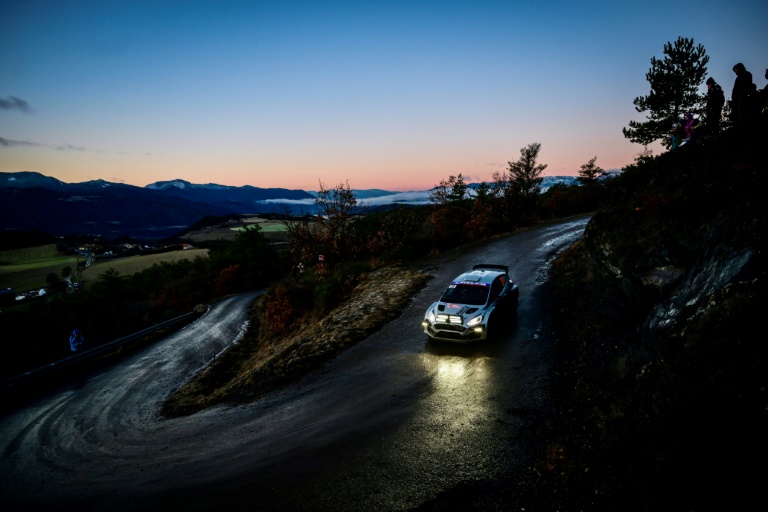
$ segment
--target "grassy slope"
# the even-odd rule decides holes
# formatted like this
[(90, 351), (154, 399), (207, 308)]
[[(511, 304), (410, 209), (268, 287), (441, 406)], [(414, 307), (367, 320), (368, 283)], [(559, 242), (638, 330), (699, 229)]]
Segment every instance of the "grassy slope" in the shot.
[[(70, 267), (74, 273), (77, 268), (78, 260), (77, 256), (68, 256), (58, 253), (54, 244), (37, 247), (0, 251), (0, 288), (11, 288), (18, 292), (42, 288), (47, 285), (46, 278), (52, 272), (61, 278), (63, 267)], [(143, 271), (158, 263), (167, 262), (171, 263), (186, 259), (192, 259), (199, 256), (206, 257), (209, 249), (189, 249), (162, 253), (111, 259), (97, 260), (95, 264), (82, 271), (82, 279), (86, 281), (95, 279), (109, 269), (114, 269), (124, 276)], [(81, 255), (80, 262), (84, 261)]]
[(82, 277), (84, 281), (92, 281), (105, 272), (112, 269), (117, 271), (123, 276), (130, 275), (140, 272), (149, 268), (156, 264), (164, 262), (173, 263), (185, 259), (192, 259), (196, 257), (207, 257), (209, 249), (188, 249), (162, 253), (130, 256), (121, 258), (97, 260), (95, 264), (88, 268), (83, 270)]
[(11, 288), (17, 291), (24, 291), (41, 288), (47, 285), (46, 279), (49, 273), (53, 273), (61, 277), (63, 267), (70, 267), (73, 272), (77, 269), (77, 257), (64, 255), (57, 252), (55, 243), (40, 246), (0, 251), (0, 288)]

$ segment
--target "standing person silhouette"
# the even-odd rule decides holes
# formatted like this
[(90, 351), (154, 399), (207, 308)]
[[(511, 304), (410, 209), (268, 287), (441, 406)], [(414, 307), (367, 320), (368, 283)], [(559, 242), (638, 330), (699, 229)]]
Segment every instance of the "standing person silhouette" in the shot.
[(706, 99), (706, 105), (705, 110), (706, 114), (706, 118), (705, 122), (708, 134), (714, 135), (719, 132), (723, 106), (725, 102), (725, 98), (724, 93), (720, 85), (710, 76), (706, 82), (708, 89)]
[[(768, 83), (765, 87), (758, 91), (758, 101), (759, 103), (757, 113), (765, 119), (768, 114)], [(768, 69), (766, 69), (765, 74), (766, 81), (768, 79)]]
[(731, 106), (734, 125), (742, 125), (751, 118), (750, 103), (750, 96), (753, 92), (755, 88), (752, 78), (752, 74), (746, 69), (743, 63), (738, 63), (733, 67), (733, 71), (737, 74), (733, 87), (731, 101)]

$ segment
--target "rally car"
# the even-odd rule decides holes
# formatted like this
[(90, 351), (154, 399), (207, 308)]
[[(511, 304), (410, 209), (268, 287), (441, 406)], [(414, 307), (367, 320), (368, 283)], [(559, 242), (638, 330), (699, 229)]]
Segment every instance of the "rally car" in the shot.
[(478, 264), (470, 271), (462, 274), (455, 278), (443, 293), (439, 300), (429, 307), (422, 322), (423, 329), (430, 339), (464, 343), (488, 339), (491, 325), (494, 329), (512, 321), (518, 305), (519, 288), (509, 276), (507, 266), (491, 264)]

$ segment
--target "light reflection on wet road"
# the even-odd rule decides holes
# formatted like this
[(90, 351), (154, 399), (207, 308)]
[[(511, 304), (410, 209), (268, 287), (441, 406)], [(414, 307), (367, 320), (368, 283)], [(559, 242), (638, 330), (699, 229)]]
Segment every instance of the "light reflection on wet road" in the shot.
[[(541, 329), (547, 313), (536, 292), (553, 257), (582, 235), (588, 216), (505, 238), (438, 261), (428, 271), (435, 276), (399, 318), (298, 383), (245, 407), (220, 407), (185, 418), (164, 421), (157, 413), (164, 397), (242, 331), (251, 296), (224, 303), (184, 331), (77, 385), (67, 387), (0, 420), (0, 504), (13, 507), (90, 510), (182, 509), (187, 510), (413, 510), (466, 497), (492, 508), (504, 506), (504, 485), (523, 470), (532, 445), (531, 428), (547, 408), (546, 384), (549, 347)], [(423, 312), (454, 276), (477, 263), (507, 264), (522, 293), (516, 321), (495, 341), (467, 346), (428, 342), (419, 327)]]

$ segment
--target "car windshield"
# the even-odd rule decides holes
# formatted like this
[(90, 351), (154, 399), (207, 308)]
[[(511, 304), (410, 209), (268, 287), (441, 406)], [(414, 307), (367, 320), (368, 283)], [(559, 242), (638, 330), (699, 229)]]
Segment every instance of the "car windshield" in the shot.
[(441, 298), (442, 302), (451, 302), (469, 305), (482, 305), (486, 303), (489, 293), (489, 287), (483, 285), (451, 284), (443, 294)]

